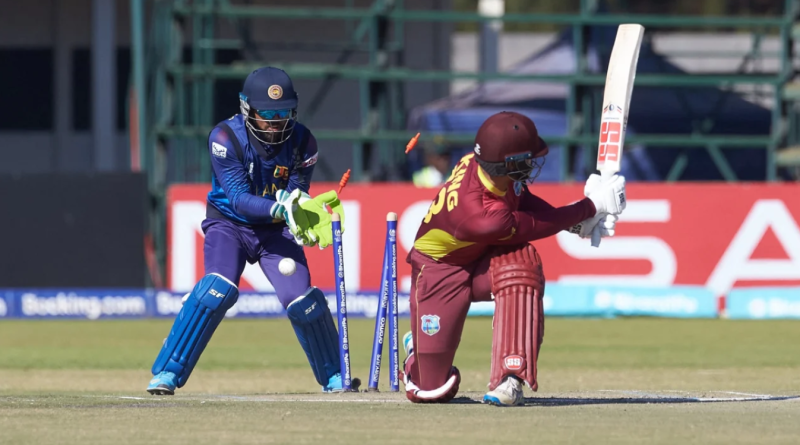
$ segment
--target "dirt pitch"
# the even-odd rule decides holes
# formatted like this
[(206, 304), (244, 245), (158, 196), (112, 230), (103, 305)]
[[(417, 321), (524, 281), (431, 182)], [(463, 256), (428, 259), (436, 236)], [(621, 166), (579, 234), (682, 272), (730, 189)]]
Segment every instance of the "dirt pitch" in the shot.
[[(223, 323), (189, 383), (174, 397), (151, 397), (143, 391), (149, 377), (148, 368), (170, 324), (166, 321), (64, 322), (1, 322), (0, 330), (0, 443), (128, 444), (307, 443), (407, 443), (414, 444), (471, 443), (672, 444), (800, 443), (800, 322), (754, 322), (633, 319), (611, 320), (549, 320), (540, 365), (541, 392), (528, 394), (525, 408), (500, 409), (479, 404), (489, 374), (490, 319), (470, 319), (457, 360), (463, 376), (462, 391), (453, 404), (432, 406), (411, 405), (401, 394), (387, 392), (329, 395), (319, 394), (287, 321), (230, 320)], [(366, 378), (372, 327), (369, 321), (352, 320), (353, 366), (357, 375)]]

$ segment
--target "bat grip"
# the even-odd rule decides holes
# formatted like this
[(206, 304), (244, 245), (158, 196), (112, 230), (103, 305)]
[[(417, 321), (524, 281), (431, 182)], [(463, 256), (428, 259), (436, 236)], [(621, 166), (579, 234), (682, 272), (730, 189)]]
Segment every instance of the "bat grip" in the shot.
[(591, 238), (591, 245), (594, 247), (599, 247), (601, 240), (601, 229), (599, 225), (602, 222), (598, 221), (598, 224), (593, 228)]
[[(592, 230), (591, 239), (591, 245), (594, 247), (599, 247), (601, 242), (601, 228), (600, 224), (604, 221), (599, 220)], [(610, 174), (604, 171), (601, 171), (601, 177), (603, 182), (607, 181), (609, 177), (613, 176), (613, 174)]]

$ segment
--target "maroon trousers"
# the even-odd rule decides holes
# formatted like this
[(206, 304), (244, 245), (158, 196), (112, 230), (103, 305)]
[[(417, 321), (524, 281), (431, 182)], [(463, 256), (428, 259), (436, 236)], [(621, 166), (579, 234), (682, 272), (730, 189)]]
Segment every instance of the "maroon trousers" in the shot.
[(491, 301), (491, 280), (488, 272), (490, 256), (488, 255), (473, 263), (466, 266), (455, 266), (437, 262), (412, 249), (409, 259), (412, 266), (412, 281), (410, 297), (411, 323), (413, 338), (414, 355), (406, 362), (405, 371), (413, 382), (422, 390), (434, 390), (444, 385), (450, 376), (454, 358), (459, 345), (468, 310), (472, 301)]

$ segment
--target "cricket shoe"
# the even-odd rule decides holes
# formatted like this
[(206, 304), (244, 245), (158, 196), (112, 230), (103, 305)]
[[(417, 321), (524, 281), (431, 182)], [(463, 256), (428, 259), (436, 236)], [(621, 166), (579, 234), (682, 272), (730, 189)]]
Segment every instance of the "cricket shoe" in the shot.
[[(335, 393), (344, 392), (343, 383), (340, 373), (337, 373), (330, 377), (327, 385), (322, 387), (322, 393)], [(358, 392), (361, 382), (360, 378), (352, 378), (350, 387), (350, 391)]]
[(146, 391), (152, 395), (173, 395), (176, 388), (176, 376), (173, 372), (163, 371), (152, 378)]
[(503, 381), (493, 390), (488, 392), (483, 399), (483, 403), (504, 407), (509, 406), (520, 406), (524, 405), (524, 396), (522, 384), (516, 377), (510, 375), (505, 377)]

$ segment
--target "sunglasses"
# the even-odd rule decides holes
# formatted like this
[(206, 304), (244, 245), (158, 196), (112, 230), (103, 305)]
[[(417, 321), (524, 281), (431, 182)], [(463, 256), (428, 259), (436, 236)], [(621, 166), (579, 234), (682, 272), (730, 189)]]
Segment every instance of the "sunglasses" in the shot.
[(291, 117), (293, 109), (282, 109), (280, 110), (256, 110), (256, 114), (260, 117), (267, 120), (282, 119), (287, 119)]

